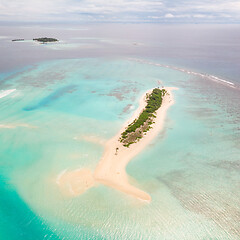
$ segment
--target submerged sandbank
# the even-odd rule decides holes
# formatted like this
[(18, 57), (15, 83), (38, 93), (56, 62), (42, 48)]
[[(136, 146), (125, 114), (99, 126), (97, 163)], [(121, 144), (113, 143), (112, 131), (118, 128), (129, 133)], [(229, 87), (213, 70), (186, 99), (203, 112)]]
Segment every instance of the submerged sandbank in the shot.
[(168, 108), (174, 104), (174, 98), (172, 92), (175, 88), (163, 88), (167, 90), (167, 94), (164, 95), (161, 107), (156, 112), (155, 123), (150, 127), (152, 127), (144, 136), (141, 140), (133, 144), (128, 147), (124, 147), (122, 143), (119, 140), (121, 134), (132, 121), (138, 117), (146, 105), (146, 94), (151, 93), (152, 89), (148, 91), (141, 97), (138, 109), (134, 113), (132, 117), (125, 123), (119, 133), (106, 142), (104, 152), (102, 157), (93, 173), (87, 169), (83, 169), (72, 171), (66, 171), (59, 176), (57, 181), (61, 189), (63, 189), (66, 193), (66, 186), (68, 187), (68, 191), (73, 195), (81, 194), (89, 188), (99, 183), (101, 183), (144, 201), (151, 201), (151, 197), (149, 194), (130, 184), (126, 171), (126, 167), (130, 160), (131, 160), (145, 148), (157, 135), (164, 127), (164, 122)]

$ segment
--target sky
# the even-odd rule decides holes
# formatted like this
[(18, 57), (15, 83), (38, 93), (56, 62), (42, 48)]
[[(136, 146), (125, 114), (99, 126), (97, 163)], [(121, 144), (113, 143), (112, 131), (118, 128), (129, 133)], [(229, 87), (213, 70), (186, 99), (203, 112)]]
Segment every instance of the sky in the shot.
[(145, 22), (168, 23), (240, 23), (240, 0), (168, 0), (0, 0), (0, 22), (81, 22), (85, 23), (90, 22), (107, 22), (138, 23)]

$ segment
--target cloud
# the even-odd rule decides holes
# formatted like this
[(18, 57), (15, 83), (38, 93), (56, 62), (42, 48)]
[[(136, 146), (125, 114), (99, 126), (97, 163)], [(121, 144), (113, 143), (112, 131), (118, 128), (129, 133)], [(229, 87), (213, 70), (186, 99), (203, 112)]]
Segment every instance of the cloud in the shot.
[(153, 19), (161, 19), (161, 17), (157, 16), (148, 16), (148, 18)]
[(174, 22), (172, 21), (190, 22), (197, 19), (200, 22), (204, 22), (207, 20), (211, 22), (240, 22), (240, 2), (235, 0), (215, 0), (217, 1), (201, 0), (197, 1), (191, 0), (0, 0), (0, 21), (80, 21), (120, 21), (124, 22), (133, 21), (140, 22), (149, 21), (156, 22), (167, 21)]
[(172, 15), (174, 14), (168, 13), (166, 15), (165, 13), (165, 18), (174, 18), (176, 16)]
[(240, 2), (238, 1), (217, 1), (214, 3), (202, 4), (194, 5), (189, 9), (194, 10), (208, 12), (235, 12), (239, 13), (240, 9)]

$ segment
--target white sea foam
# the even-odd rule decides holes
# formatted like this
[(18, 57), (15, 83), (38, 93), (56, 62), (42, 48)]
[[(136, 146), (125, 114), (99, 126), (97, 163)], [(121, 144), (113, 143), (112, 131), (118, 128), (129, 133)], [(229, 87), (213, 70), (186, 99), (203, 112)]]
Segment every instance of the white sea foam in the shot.
[(211, 78), (211, 79), (216, 81), (220, 81), (227, 84), (234, 86), (234, 83), (231, 82), (220, 78), (212, 75), (210, 75), (209, 78)]
[(196, 72), (173, 66), (171, 66), (163, 64), (156, 63), (140, 59), (134, 58), (130, 58), (129, 60), (137, 61), (138, 62), (161, 67), (168, 68), (182, 72), (193, 75), (198, 76), (204, 78), (206, 78), (213, 81), (226, 85), (233, 88), (236, 88), (234, 83), (231, 82), (213, 75), (212, 75), (201, 73)]
[(2, 98), (10, 94), (16, 90), (17, 89), (10, 89), (8, 90), (0, 90), (0, 98)]

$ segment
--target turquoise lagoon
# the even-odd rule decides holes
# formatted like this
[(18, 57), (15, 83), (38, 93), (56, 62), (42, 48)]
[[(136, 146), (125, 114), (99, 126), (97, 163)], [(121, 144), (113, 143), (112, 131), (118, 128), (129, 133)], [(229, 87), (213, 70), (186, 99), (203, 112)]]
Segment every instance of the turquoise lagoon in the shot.
[[(126, 58), (102, 58), (98, 57), (47, 61), (32, 65), (16, 72), (1, 76), (1, 90), (16, 89), (14, 92), (0, 99), (0, 140), (1, 144), (0, 157), (1, 166), (0, 171), (1, 184), (0, 211), (1, 218), (0, 239), (16, 240), (41, 239), (205, 239), (240, 239), (240, 167), (239, 162), (240, 150), (239, 139), (240, 99), (239, 90), (211, 81), (207, 78), (193, 75), (171, 69), (139, 62)], [(144, 203), (115, 190), (102, 185), (93, 188), (78, 197), (70, 198), (63, 195), (56, 182), (59, 174), (66, 169), (88, 168), (94, 169), (102, 155), (104, 147), (101, 143), (115, 135), (138, 106), (138, 99), (147, 90), (157, 86), (161, 85), (179, 87), (174, 93), (176, 102), (168, 112), (164, 129), (152, 143), (139, 155), (128, 164), (127, 170), (132, 182), (152, 196), (152, 203)]]

